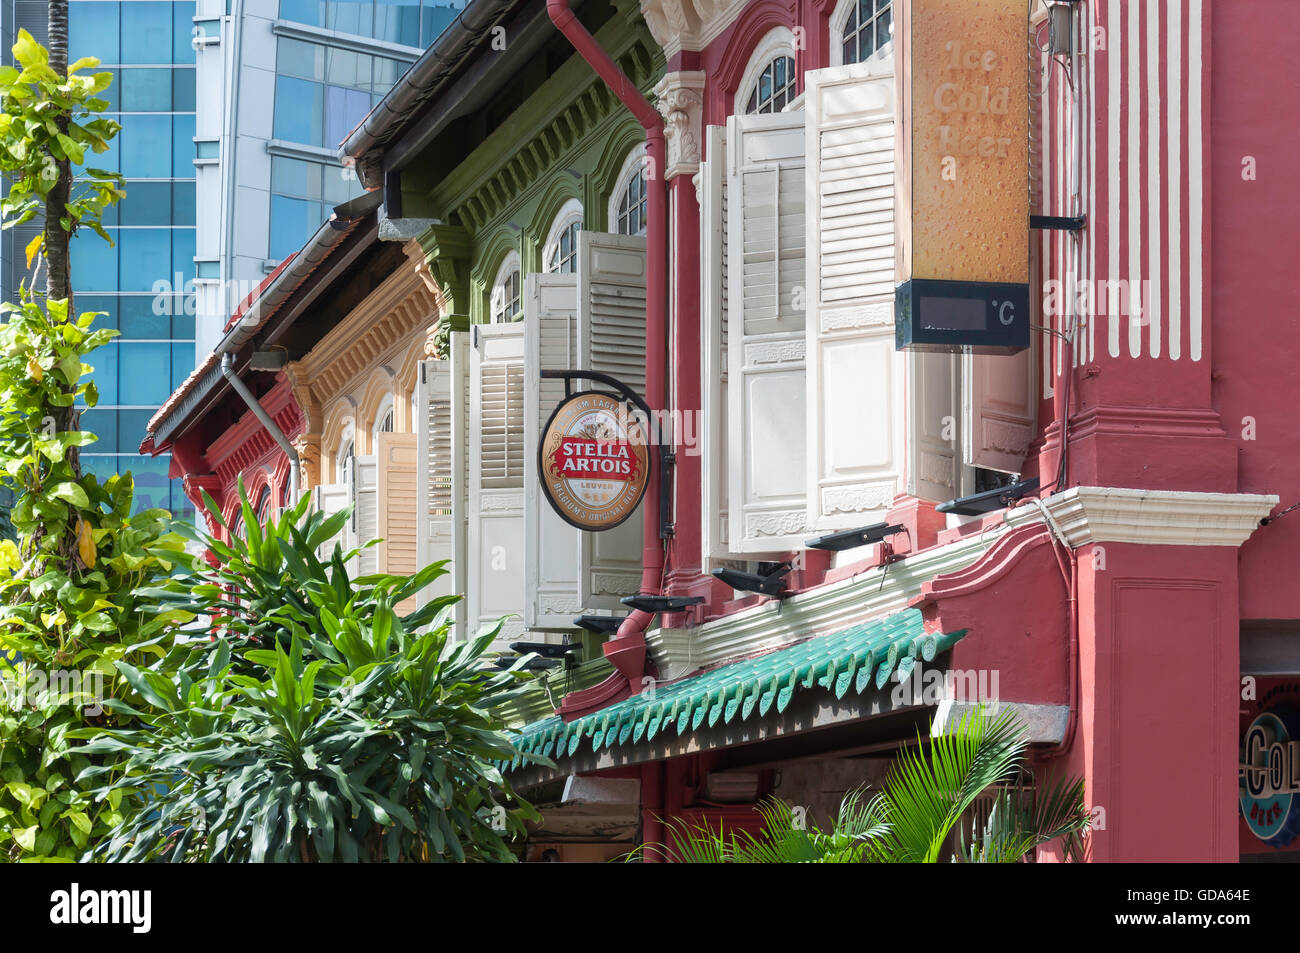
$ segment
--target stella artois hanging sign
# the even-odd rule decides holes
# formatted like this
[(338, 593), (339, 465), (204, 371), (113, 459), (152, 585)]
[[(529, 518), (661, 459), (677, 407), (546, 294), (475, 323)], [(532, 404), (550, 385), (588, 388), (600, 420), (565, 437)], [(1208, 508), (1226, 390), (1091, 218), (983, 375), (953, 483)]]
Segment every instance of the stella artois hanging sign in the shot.
[(600, 392), (578, 392), (561, 401), (547, 423), (538, 451), (538, 462), (543, 492), (558, 516), (579, 529), (596, 532), (614, 528), (631, 516), (644, 493), (650, 468), (645, 427), (619, 398)]

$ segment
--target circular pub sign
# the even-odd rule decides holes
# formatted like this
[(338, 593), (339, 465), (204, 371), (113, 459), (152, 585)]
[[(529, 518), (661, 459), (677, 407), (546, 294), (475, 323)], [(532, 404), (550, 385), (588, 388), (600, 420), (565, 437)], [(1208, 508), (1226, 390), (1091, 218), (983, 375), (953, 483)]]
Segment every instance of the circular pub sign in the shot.
[(599, 392), (579, 392), (568, 397), (557, 406), (545, 428), (537, 454), (542, 487), (553, 509), (568, 523), (585, 531), (604, 531), (616, 527), (633, 514), (644, 492), (650, 468), (645, 428), (628, 410), (627, 404), (615, 396)]
[(1300, 834), (1300, 712), (1292, 704), (1270, 704), (1257, 713), (1245, 728), (1241, 742), (1239, 774), (1240, 804), (1243, 818), (1255, 837), (1270, 847), (1285, 847), (1293, 843)]

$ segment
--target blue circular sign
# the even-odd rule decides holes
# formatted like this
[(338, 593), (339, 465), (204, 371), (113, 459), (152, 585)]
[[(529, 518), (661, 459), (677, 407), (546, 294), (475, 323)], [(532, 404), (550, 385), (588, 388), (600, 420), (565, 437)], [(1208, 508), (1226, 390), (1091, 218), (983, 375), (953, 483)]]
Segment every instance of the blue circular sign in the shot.
[(1242, 738), (1239, 775), (1240, 805), (1244, 819), (1257, 838), (1271, 847), (1286, 847), (1300, 835), (1300, 715), (1293, 707), (1283, 705), (1261, 712), (1250, 724)]

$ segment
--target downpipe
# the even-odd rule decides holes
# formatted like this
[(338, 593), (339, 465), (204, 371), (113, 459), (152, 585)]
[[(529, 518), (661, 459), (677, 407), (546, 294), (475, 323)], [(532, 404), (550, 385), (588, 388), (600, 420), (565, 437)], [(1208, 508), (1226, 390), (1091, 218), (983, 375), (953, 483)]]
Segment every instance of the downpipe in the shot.
[[(647, 207), (646, 401), (652, 410), (662, 411), (666, 403), (667, 199), (665, 134), (662, 116), (582, 24), (564, 0), (547, 0), (547, 11), (552, 22), (645, 129), (649, 166)], [(661, 532), (660, 469), (657, 465), (650, 468), (642, 504), (644, 529), (643, 566), (640, 595), (661, 595), (665, 558)], [(634, 609), (622, 622), (613, 640), (606, 645), (606, 656), (634, 687), (645, 674), (645, 633), (654, 614)]]
[(290, 486), (291, 506), (299, 501), (299, 477), (300, 459), (297, 451), (268, 413), (243, 382), (233, 370), (233, 353), (227, 352), (223, 354), (220, 367), (222, 374), (270, 435), (285, 453), (290, 463)]

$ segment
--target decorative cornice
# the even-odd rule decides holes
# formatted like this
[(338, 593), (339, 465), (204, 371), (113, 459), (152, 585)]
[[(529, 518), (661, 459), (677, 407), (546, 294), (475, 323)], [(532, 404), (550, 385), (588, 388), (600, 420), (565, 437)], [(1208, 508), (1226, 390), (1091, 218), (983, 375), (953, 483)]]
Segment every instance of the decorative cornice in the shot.
[(694, 175), (699, 171), (701, 156), (702, 120), (706, 74), (701, 71), (680, 71), (667, 74), (655, 87), (656, 106), (664, 117), (667, 158), (664, 175), (670, 180), (679, 175)]
[[(1272, 495), (1172, 491), (1083, 486), (1071, 488), (1041, 501), (1070, 547), (1103, 542), (1128, 543), (1144, 545), (1241, 546), (1259, 526), (1259, 522), (1279, 503), (1279, 497)], [(1044, 519), (1037, 505), (1022, 505), (1006, 513), (1006, 524), (1013, 526)]]
[[(459, 219), (476, 235), (505, 213), (519, 209), (537, 182), (564, 166), (571, 151), (599, 134), (599, 127), (614, 113), (621, 122), (627, 114), (604, 82), (593, 78), (588, 64), (575, 55), (557, 71), (533, 94), (544, 107), (520, 114), (488, 136), (467, 158), (435, 185), (430, 199), (444, 220)], [(628, 30), (624, 24), (612, 21), (596, 33), (596, 39), (607, 49), (638, 89), (648, 93), (663, 66), (652, 37), (643, 30)]]
[(438, 309), (437, 300), (415, 268), (399, 268), (388, 277), (317, 344), (295, 369), (295, 378), (301, 380), (303, 372), (316, 407), (327, 407), (340, 394), (390, 356), (411, 346), (413, 335), (426, 329), (435, 322)]
[(646, 633), (647, 647), (662, 677), (679, 677), (697, 669), (776, 648), (814, 635), (826, 634), (903, 609), (921, 592), (922, 584), (939, 575), (971, 566), (994, 542), (1004, 530), (993, 530), (915, 554), (893, 564), (867, 569), (855, 576), (775, 601), (769, 601), (693, 628), (657, 629)]
[[(760, 605), (690, 628), (660, 628), (646, 633), (647, 646), (662, 677), (678, 677), (699, 669), (781, 646), (812, 635), (829, 633), (907, 607), (922, 591), (922, 586), (939, 576), (956, 574), (972, 566), (996, 544), (1013, 545), (1022, 534), (1012, 531), (1045, 520), (1037, 505), (1024, 505), (1005, 512), (1005, 521), (955, 541), (919, 552), (888, 566), (875, 567), (853, 577)], [(1152, 545), (1240, 546), (1278, 502), (1278, 497), (1269, 495), (1152, 491), (1121, 488), (1076, 487), (1042, 501), (1058, 530), (1073, 548), (1091, 542), (1116, 542)]]
[(683, 51), (699, 51), (720, 35), (736, 18), (750, 0), (639, 0), (642, 14), (652, 35), (669, 58)]

